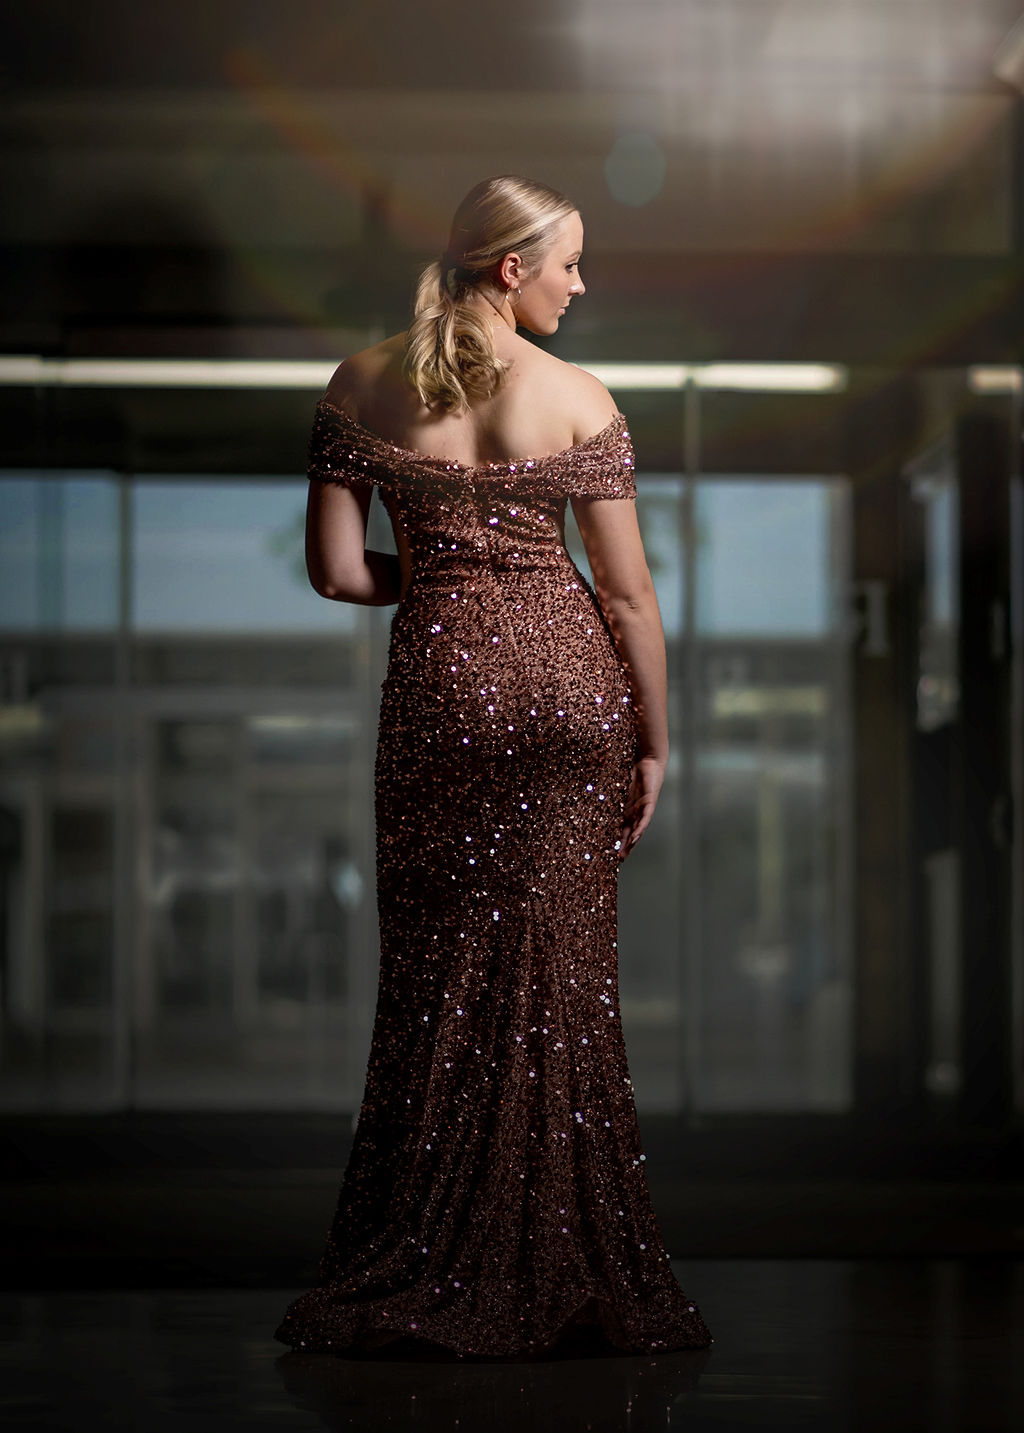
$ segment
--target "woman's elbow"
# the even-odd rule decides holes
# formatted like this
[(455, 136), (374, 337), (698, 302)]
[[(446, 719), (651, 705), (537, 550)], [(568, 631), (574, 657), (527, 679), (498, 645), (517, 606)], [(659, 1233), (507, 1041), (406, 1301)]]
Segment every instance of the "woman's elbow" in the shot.
[(311, 585), (313, 589), (320, 597), (331, 600), (342, 600), (343, 596), (337, 587), (333, 584), (325, 580), (311, 580)]
[(319, 596), (334, 600), (345, 600), (347, 589), (351, 587), (351, 562), (345, 553), (324, 543), (307, 542), (304, 555), (307, 575), (311, 586)]
[(314, 591), (321, 597), (333, 600), (345, 600), (345, 593), (343, 584), (339, 579), (337, 574), (331, 572), (319, 563), (308, 560), (306, 566), (308, 579)]
[(645, 611), (658, 604), (653, 582), (648, 575), (633, 582), (608, 585), (604, 591), (599, 590), (602, 606), (624, 616), (642, 615)]

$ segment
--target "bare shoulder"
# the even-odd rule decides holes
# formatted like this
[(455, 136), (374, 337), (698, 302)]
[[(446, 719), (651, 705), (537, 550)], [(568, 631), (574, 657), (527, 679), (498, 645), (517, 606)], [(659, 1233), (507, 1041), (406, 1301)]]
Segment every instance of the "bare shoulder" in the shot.
[(555, 357), (523, 339), (520, 360), (522, 386), (543, 406), (557, 408), (567, 419), (572, 429), (572, 443), (581, 442), (603, 430), (617, 413), (616, 403), (607, 389), (596, 377), (577, 365)]
[(573, 387), (574, 420), (577, 427), (573, 441), (580, 442), (602, 431), (618, 413), (617, 405), (605, 385), (592, 374), (574, 364), (567, 363), (563, 366), (569, 370), (569, 380)]
[(348, 356), (337, 368), (328, 383), (325, 395), (332, 403), (353, 418), (359, 421), (365, 408), (376, 400), (381, 388), (399, 375), (405, 350), (405, 334), (400, 334)]

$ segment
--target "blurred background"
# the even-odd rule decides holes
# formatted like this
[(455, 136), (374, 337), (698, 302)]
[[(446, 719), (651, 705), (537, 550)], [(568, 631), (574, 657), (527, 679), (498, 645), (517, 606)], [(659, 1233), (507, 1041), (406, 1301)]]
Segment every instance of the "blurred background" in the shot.
[[(1024, 1083), (1024, 863), (1019, 816), (1024, 784), (1024, 525), (1020, 471), (1024, 296), (1024, 28), (1019, 0), (520, 0), (513, 14), (470, 1), (206, 0), (165, 9), (121, 0), (39, 1), (5, 10), (0, 25), (0, 1108), (22, 1217), (31, 1205), (55, 1268), (95, 1255), (64, 1179), (104, 1171), (249, 1169), (249, 1192), (186, 1232), (192, 1269), (226, 1268), (241, 1198), (252, 1197), (263, 1253), (244, 1275), (267, 1277), (313, 1261), (362, 1087), (376, 985), (371, 768), (389, 613), (324, 602), (307, 586), (302, 559), (305, 450), (315, 397), (344, 355), (405, 326), (417, 269), (443, 248), (453, 207), (481, 176), (518, 171), (564, 189), (583, 211), (587, 295), (548, 346), (604, 378), (628, 419), (639, 459), (641, 516), (669, 642), (673, 760), (658, 820), (622, 874), (622, 1010), (656, 1198), (673, 1253), (1022, 1246), (1024, 1220), (1005, 1180), (1019, 1177)], [(255, 1174), (293, 1169), (292, 1185), (252, 1196)], [(858, 1182), (889, 1188), (884, 1218)], [(166, 1238), (184, 1196), (163, 1194)]]

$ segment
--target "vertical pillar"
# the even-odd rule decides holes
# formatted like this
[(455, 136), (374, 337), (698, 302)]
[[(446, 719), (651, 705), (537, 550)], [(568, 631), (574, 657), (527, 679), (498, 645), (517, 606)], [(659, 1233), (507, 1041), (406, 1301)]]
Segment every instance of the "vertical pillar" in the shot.
[(1012, 1050), (1011, 885), (1012, 837), (1011, 771), (1010, 496), (1014, 436), (1006, 413), (981, 410), (961, 416), (956, 427), (957, 468), (960, 482), (960, 579), (961, 601), (960, 683), (961, 719), (956, 733), (957, 823), (961, 853), (962, 889), (961, 960), (963, 991), (963, 1118), (971, 1123), (998, 1124), (1008, 1118), (1013, 1102)]
[(854, 963), (854, 1073), (856, 1109), (865, 1114), (888, 1114), (912, 1101), (915, 1088), (913, 966), (910, 936), (909, 865), (910, 840), (909, 735), (913, 720), (903, 676), (912, 635), (908, 622), (900, 472), (914, 433), (916, 408), (911, 380), (895, 378), (872, 389), (850, 407), (846, 465), (853, 482), (853, 590), (850, 596), (853, 623)]

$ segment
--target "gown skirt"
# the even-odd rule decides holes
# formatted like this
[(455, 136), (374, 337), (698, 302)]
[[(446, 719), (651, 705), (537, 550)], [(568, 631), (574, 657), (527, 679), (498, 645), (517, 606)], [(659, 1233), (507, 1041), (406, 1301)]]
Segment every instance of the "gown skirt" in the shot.
[(465, 1356), (536, 1358), (583, 1332), (609, 1351), (641, 1353), (708, 1346), (711, 1334), (673, 1275), (651, 1205), (619, 1012), (616, 934), (619, 832), (636, 746), (636, 727), (625, 670), (591, 589), (563, 546), (566, 499), (631, 500), (636, 494), (630, 437), (621, 414), (596, 436), (550, 457), (473, 466), (432, 458), (389, 444), (321, 398), (316, 411), (310, 453), (310, 480), (375, 486), (411, 559), (412, 579), (393, 619), (381, 704), (375, 775), (380, 974), (365, 1092), (315, 1288), (291, 1301), (274, 1336), (294, 1348), (343, 1354), (411, 1341)]

